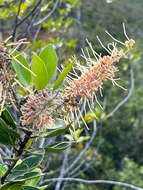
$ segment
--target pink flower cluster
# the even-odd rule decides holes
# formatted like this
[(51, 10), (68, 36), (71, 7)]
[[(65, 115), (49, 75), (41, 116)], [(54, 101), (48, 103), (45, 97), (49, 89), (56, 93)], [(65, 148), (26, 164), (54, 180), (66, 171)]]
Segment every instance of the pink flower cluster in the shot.
[[(119, 62), (121, 58), (123, 58), (125, 54), (123, 50), (123, 49), (118, 50), (118, 49), (114, 44), (113, 46), (113, 50), (108, 51), (108, 49), (105, 49), (111, 54), (103, 57), (99, 56), (99, 58), (97, 61), (93, 61), (90, 57), (86, 58), (84, 53), (83, 57), (85, 58), (87, 66), (83, 70), (83, 67), (79, 67), (79, 63), (77, 68), (81, 71), (81, 76), (78, 77), (72, 81), (69, 81), (69, 86), (66, 88), (64, 97), (67, 102), (71, 105), (75, 105), (76, 99), (78, 97), (82, 98), (91, 99), (93, 95), (94, 94), (100, 89), (101, 91), (103, 83), (103, 82), (107, 80), (108, 79), (116, 83), (113, 78), (114, 78), (115, 74), (118, 70), (118, 67), (114, 65), (114, 64)], [(135, 41), (131, 39), (131, 40), (125, 42), (124, 44), (127, 48), (128, 49), (132, 47), (134, 45)], [(90, 43), (88, 42), (91, 48), (92, 48)], [(95, 55), (95, 52), (92, 53)], [(93, 48), (92, 51), (94, 51)]]
[(45, 90), (43, 90), (34, 95), (30, 95), (26, 100), (26, 102), (25, 104), (21, 106), (21, 111), (23, 116), (21, 117), (22, 125), (28, 127), (29, 125), (29, 130), (43, 131), (45, 129), (45, 125), (47, 124), (51, 126), (53, 125), (53, 119), (54, 115), (52, 113), (61, 102), (59, 96), (56, 92)]

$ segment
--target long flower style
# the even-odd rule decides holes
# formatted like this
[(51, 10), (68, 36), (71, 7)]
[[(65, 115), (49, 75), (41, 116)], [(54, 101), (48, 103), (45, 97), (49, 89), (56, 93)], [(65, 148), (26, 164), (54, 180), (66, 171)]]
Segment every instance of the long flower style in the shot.
[[(64, 108), (68, 111), (67, 118), (73, 118), (73, 120), (79, 115), (82, 119), (84, 121), (82, 114), (80, 110), (80, 106), (84, 101), (85, 103), (84, 107), (86, 107), (86, 102), (91, 111), (92, 111), (91, 107), (90, 102), (95, 102), (99, 104), (101, 106), (98, 101), (97, 98), (97, 93), (99, 90), (101, 97), (102, 95), (103, 82), (107, 80), (113, 81), (111, 82), (124, 90), (123, 86), (118, 85), (115, 78), (115, 74), (118, 70), (118, 67), (114, 64), (119, 62), (121, 58), (123, 58), (128, 50), (132, 48), (135, 42), (133, 39), (129, 39), (126, 34), (125, 32), (125, 36), (127, 37), (127, 41), (123, 43), (119, 41), (114, 38), (107, 32), (114, 40), (116, 42), (108, 44), (107, 48), (104, 46), (98, 37), (97, 38), (101, 45), (107, 52), (109, 55), (101, 57), (98, 53), (94, 51), (92, 46), (90, 42), (87, 40), (88, 45), (91, 50), (94, 57), (94, 60), (90, 55), (88, 49), (86, 49), (86, 53), (82, 49), (82, 56), (85, 60), (86, 62), (86, 66), (83, 66), (75, 60), (75, 66), (73, 69), (74, 77), (75, 75), (74, 79), (70, 79), (72, 74), (67, 76), (67, 81), (68, 85), (67, 85), (63, 94), (64, 101), (68, 102)], [(118, 43), (114, 43), (117, 42), (123, 45), (126, 47), (126, 51), (122, 48), (118, 49), (117, 44)], [(81, 75), (79, 76), (78, 74), (80, 71)]]
[(87, 67), (85, 65), (84, 67), (80, 65), (80, 64), (76, 62), (77, 67), (80, 72), (81, 72), (81, 76), (80, 76), (76, 79), (70, 82), (69, 78), (67, 76), (67, 80), (69, 84), (69, 87), (68, 85), (66, 91), (65, 99), (68, 100), (71, 105), (74, 104), (76, 97), (84, 97), (88, 99), (92, 98), (93, 94), (94, 93), (98, 91), (100, 89), (102, 89), (103, 81), (109, 79), (113, 81), (113, 77), (115, 76), (115, 72), (119, 71), (117, 67), (112, 64), (120, 61), (120, 60), (124, 55), (123, 51), (122, 50), (118, 51), (119, 50), (115, 47), (110, 56), (109, 55), (101, 57), (98, 61), (94, 61), (89, 57), (87, 58), (84, 53), (84, 55), (83, 55), (86, 61)]

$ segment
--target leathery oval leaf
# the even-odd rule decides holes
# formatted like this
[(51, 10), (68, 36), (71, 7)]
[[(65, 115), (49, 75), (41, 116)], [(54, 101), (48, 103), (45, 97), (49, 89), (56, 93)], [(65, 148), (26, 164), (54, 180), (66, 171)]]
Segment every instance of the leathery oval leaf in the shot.
[(56, 81), (54, 85), (53, 86), (54, 89), (58, 88), (62, 83), (67, 75), (69, 73), (72, 68), (74, 62), (70, 62), (62, 71)]
[(70, 143), (68, 142), (64, 142), (56, 144), (46, 147), (44, 147), (46, 152), (57, 152), (65, 150), (70, 146)]
[(61, 127), (45, 133), (42, 135), (44, 138), (49, 138), (60, 135), (61, 134), (62, 134), (69, 129), (69, 126), (65, 126), (67, 127)]
[(33, 58), (31, 64), (31, 69), (36, 75), (37, 76), (32, 76), (33, 78), (33, 82), (35, 86), (38, 89), (36, 90), (41, 90), (45, 88), (47, 86), (48, 82), (48, 75), (45, 64), (43, 61), (38, 55), (34, 54), (33, 53)]
[[(17, 74), (18, 80), (19, 78), (20, 83), (27, 87), (27, 85), (28, 87), (30, 83), (32, 78), (31, 75), (30, 71), (29, 71), (30, 69), (29, 65), (26, 59), (25, 58), (20, 52), (16, 51), (13, 54), (13, 56), (16, 58), (12, 60), (12, 65), (14, 69)], [(20, 61), (21, 65), (19, 63)], [(23, 64), (23, 68), (22, 66)], [(27, 70), (28, 68), (29, 70)]]
[(16, 129), (16, 124), (12, 116), (8, 110), (6, 109), (4, 109), (1, 116), (2, 118), (6, 123), (8, 125), (14, 129)]
[(53, 47), (50, 43), (49, 45), (44, 48), (40, 53), (40, 55), (39, 55), (41, 59), (42, 59), (45, 64), (48, 75), (48, 83), (49, 81), (52, 77), (56, 69), (58, 60), (55, 49)]
[(23, 190), (40, 190), (40, 189), (35, 187), (29, 186), (23, 186)]
[(19, 139), (19, 134), (8, 125), (7, 125), (3, 119), (1, 117), (0, 120), (0, 142), (1, 144), (12, 145), (12, 146), (15, 145), (17, 139)]

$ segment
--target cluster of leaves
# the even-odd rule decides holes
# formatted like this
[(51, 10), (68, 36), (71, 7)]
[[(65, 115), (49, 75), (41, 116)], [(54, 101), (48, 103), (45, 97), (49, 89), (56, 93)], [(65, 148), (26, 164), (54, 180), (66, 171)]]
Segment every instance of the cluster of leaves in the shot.
[[(39, 90), (44, 89), (53, 75), (56, 68), (57, 62), (57, 58), (56, 53), (52, 46), (50, 45), (41, 51), (39, 56), (34, 53), (31, 64), (31, 71), (36, 74), (36, 77), (31, 74), (28, 62), (27, 61), (22, 54), (17, 51), (13, 52), (15, 57), (17, 54), (17, 59), (13, 59), (12, 65), (17, 74), (17, 76), (21, 84), (25, 86), (25, 89), (30, 87), (31, 83)], [(31, 185), (37, 186), (36, 185), (40, 179), (41, 171), (36, 169), (36, 168), (41, 162), (43, 158), (45, 153), (44, 149), (47, 151), (45, 152), (54, 151), (58, 151), (63, 150), (68, 147), (68, 143), (62, 143), (58, 144), (52, 145), (43, 149), (37, 150), (33, 152), (29, 152), (29, 157), (21, 161), (21, 163), (18, 162), (19, 157), (11, 160), (13, 162), (18, 164), (12, 169), (10, 174), (6, 178), (6, 184), (2, 185), (0, 189), (4, 190), (9, 189), (29, 189), (28, 186)], [(21, 135), (18, 130), (17, 125), (13, 119), (13, 118), (6, 108), (2, 113), (0, 120), (0, 143), (8, 145), (15, 147), (20, 143)], [(44, 138), (50, 138), (58, 135), (66, 131), (68, 127), (64, 126), (66, 127), (62, 127), (49, 130), (48, 132), (44, 134)], [(1, 165), (1, 178), (5, 175), (8, 170), (5, 166)], [(62, 73), (60, 76), (61, 80), (60, 81), (64, 80), (64, 76)], [(36, 190), (37, 188), (32, 187)], [(21, 64), (20, 66), (19, 61)], [(25, 144), (24, 147), (25, 149)], [(20, 157), (20, 152), (19, 155)]]

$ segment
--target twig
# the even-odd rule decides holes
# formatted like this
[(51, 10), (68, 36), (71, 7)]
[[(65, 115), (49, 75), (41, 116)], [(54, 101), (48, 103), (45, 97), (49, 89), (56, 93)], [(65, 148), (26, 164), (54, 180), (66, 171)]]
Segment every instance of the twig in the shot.
[(19, 105), (17, 97), (14, 90), (13, 89), (10, 81), (8, 77), (9, 83), (9, 87), (12, 93), (13, 99), (14, 97), (16, 107), (18, 110), (20, 115), (22, 115), (20, 108), (20, 105)]
[[(40, 11), (45, 1), (45, 0), (43, 1), (44, 2), (40, 4), (38, 9), (36, 13), (31, 15), (32, 17), (32, 19), (29, 24), (27, 28), (25, 33), (27, 33), (24, 35), (28, 34), (30, 41), (31, 39), (32, 45), (33, 43), (36, 39), (38, 35), (38, 33), (39, 33), (41, 28), (41, 24), (37, 26), (37, 28), (33, 26), (33, 24), (37, 21), (35, 20), (40, 19), (41, 13), (41, 11)], [(33, 31), (35, 34), (33, 36)], [(35, 33), (35, 28), (36, 28), (36, 32)], [(32, 34), (31, 36), (31, 32), (32, 30)]]
[(59, 179), (56, 185), (55, 190), (60, 190), (61, 185), (62, 181), (61, 182), (60, 178), (64, 177), (64, 171), (67, 164), (68, 156), (70, 151), (70, 147), (66, 150), (64, 158), (60, 172)]
[(36, 26), (47, 20), (48, 18), (49, 17), (53, 14), (56, 9), (56, 8), (58, 4), (59, 0), (56, 0), (56, 1), (53, 8), (48, 14), (48, 15), (41, 19), (32, 25)]
[(33, 44), (35, 40), (36, 41), (38, 35), (41, 29), (41, 24), (39, 24), (39, 25), (36, 32), (35, 33), (35, 34), (32, 40), (32, 42)]
[(75, 166), (82, 157), (83, 155), (88, 149), (90, 145), (94, 139), (94, 136), (95, 138), (97, 128), (96, 127), (96, 122), (94, 119), (93, 127), (94, 127), (92, 135), (90, 139), (83, 150), (84, 151), (81, 151), (77, 158), (76, 158), (70, 166), (66, 169), (64, 173), (65, 173), (65, 174), (69, 172), (69, 170), (70, 170), (75, 167)]
[(74, 168), (74, 170), (68, 175), (70, 176), (74, 177), (73, 176), (76, 172), (76, 175), (78, 171), (82, 166), (85, 162), (85, 160), (82, 160), (76, 168)]
[(28, 17), (29, 17), (33, 14), (40, 4), (41, 4), (42, 0), (39, 0), (38, 2), (33, 8), (30, 13), (26, 15), (23, 19), (24, 20), (21, 20), (18, 24), (17, 22), (17, 27), (21, 25), (24, 21), (28, 19)]
[(20, 11), (22, 2), (24, 1), (22, 0), (20, 0), (20, 1), (17, 14), (16, 15), (15, 21), (14, 28), (12, 36), (12, 42), (16, 41), (15, 40), (15, 37), (17, 28), (18, 18)]
[[(76, 168), (70, 173), (70, 177), (74, 177), (74, 178), (78, 176), (83, 172), (87, 171), (87, 169), (93, 165), (95, 161), (94, 160), (93, 158), (98, 155), (98, 153), (100, 146), (102, 142), (100, 141), (102, 141), (101, 136), (102, 138), (102, 125), (99, 132), (100, 133), (99, 136), (99, 140), (97, 145), (96, 150), (92, 156), (91, 155), (91, 160), (88, 164), (88, 167), (87, 165), (83, 167), (85, 168), (82, 169), (82, 171), (76, 172), (79, 170), (76, 170)], [(83, 163), (81, 161), (80, 166), (79, 164), (77, 167), (78, 169), (78, 166), (82, 167), (81, 166), (86, 162), (84, 159)], [(82, 165), (81, 164), (82, 163)]]
[[(79, 161), (88, 149), (90, 145), (94, 139), (94, 138), (96, 134), (96, 121), (94, 121), (94, 127), (92, 135), (89, 141), (89, 143), (88, 141), (84, 149), (82, 149), (84, 150), (80, 152), (80, 153), (72, 164), (67, 168), (66, 169), (64, 168), (63, 172), (63, 176), (65, 176), (69, 171), (70, 170), (74, 168), (75, 166)], [(45, 183), (46, 179), (42, 181), (41, 181), (40, 185), (44, 185), (42, 184)], [(49, 173), (44, 173), (44, 175), (48, 175), (47, 174), (49, 175)], [(52, 174), (51, 171), (50, 174)]]
[(16, 3), (17, 0), (13, 0), (13, 1), (8, 2), (10, 1), (6, 2), (8, 1), (4, 1), (4, 2), (0, 4), (0, 8), (4, 7), (9, 8), (10, 6), (10, 4), (12, 4)]
[[(141, 188), (131, 184), (121, 182), (108, 180), (86, 180), (78, 178), (60, 178), (61, 181), (68, 181), (77, 182), (89, 184), (106, 184), (117, 185), (130, 188), (136, 190), (143, 190), (143, 188)], [(55, 182), (59, 180), (59, 178), (53, 178), (49, 179), (46, 179), (44, 183), (45, 184), (49, 182)]]
[[(27, 132), (25, 135), (25, 137), (23, 141), (22, 141), (20, 145), (20, 149), (18, 151), (16, 156), (17, 158), (21, 156), (27, 143), (31, 136), (31, 132)], [(11, 173), (12, 170), (15, 166), (18, 160), (15, 160), (9, 167), (7, 171), (1, 179), (1, 184), (4, 184), (5, 181), (7, 176)]]
[(115, 107), (112, 112), (108, 114), (108, 117), (112, 117), (118, 109), (126, 103), (131, 96), (134, 88), (134, 74), (132, 66), (131, 67), (130, 71), (131, 85), (128, 95)]

